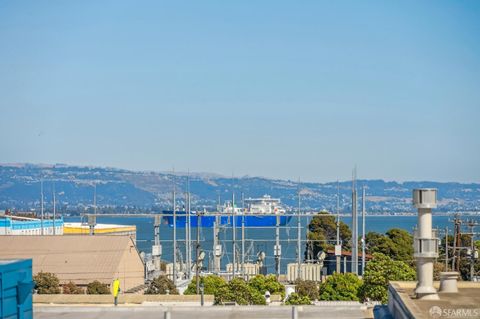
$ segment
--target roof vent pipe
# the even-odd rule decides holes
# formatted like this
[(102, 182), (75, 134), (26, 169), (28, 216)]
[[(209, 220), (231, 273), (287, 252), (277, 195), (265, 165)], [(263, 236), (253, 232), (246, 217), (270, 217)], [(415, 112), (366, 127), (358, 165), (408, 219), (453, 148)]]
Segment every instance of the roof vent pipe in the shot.
[(457, 272), (440, 272), (440, 287), (439, 292), (444, 293), (458, 293), (457, 281), (459, 277), (459, 273)]
[(416, 297), (420, 299), (435, 300), (439, 298), (436, 290), (433, 286), (433, 271), (434, 259), (438, 257), (438, 238), (433, 237), (432, 226), (432, 214), (431, 209), (436, 207), (437, 189), (413, 189), (413, 204), (418, 210), (418, 227), (414, 237), (414, 255), (417, 265), (417, 277), (418, 282), (415, 291)]

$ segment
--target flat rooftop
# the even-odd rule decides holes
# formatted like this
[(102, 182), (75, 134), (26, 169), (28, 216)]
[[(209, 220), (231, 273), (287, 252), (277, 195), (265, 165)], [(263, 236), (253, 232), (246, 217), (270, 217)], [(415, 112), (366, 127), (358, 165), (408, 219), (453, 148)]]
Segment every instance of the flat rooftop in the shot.
[[(407, 317), (411, 316), (419, 319), (423, 318), (427, 319), (438, 318), (480, 318), (480, 282), (458, 281), (458, 293), (438, 293), (440, 300), (420, 300), (415, 298), (414, 291), (417, 282), (390, 282), (389, 291), (389, 309), (393, 316), (396, 317), (394, 312), (399, 310), (403, 303), (405, 311), (410, 314)], [(398, 303), (395, 309), (397, 309), (392, 311), (391, 299)], [(434, 285), (438, 291), (439, 286), (439, 282), (435, 282)]]
[[(126, 228), (134, 230), (136, 229), (136, 225), (130, 225), (110, 224), (96, 224), (95, 226), (95, 230), (104, 229), (126, 229)], [(69, 223), (64, 223), (64, 227), (79, 228), (89, 230), (89, 225), (84, 223), (76, 222), (67, 222)]]

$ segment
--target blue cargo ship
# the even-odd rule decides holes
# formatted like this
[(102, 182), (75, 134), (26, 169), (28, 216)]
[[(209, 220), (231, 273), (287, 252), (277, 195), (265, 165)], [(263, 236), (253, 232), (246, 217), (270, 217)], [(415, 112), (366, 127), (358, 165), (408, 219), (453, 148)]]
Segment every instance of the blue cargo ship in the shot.
[[(231, 203), (226, 203), (226, 205), (220, 208), (217, 217), (211, 214), (203, 215), (194, 211), (190, 212), (190, 227), (204, 227), (208, 228), (213, 227), (215, 221), (218, 216), (220, 226), (232, 226), (235, 218), (235, 223), (236, 227), (241, 227), (243, 222), (245, 227), (263, 227), (276, 226), (278, 218), (279, 226), (284, 226), (288, 224), (293, 216), (285, 216), (285, 210), (280, 204), (280, 200), (266, 195), (262, 197), (253, 199), (251, 198), (245, 200), (246, 207), (244, 209), (240, 208), (232, 208)], [(185, 227), (187, 222), (188, 217), (186, 211), (176, 211), (176, 227)], [(164, 222), (168, 223), (169, 226), (173, 226), (173, 210), (167, 210), (162, 212), (167, 216), (163, 217)]]

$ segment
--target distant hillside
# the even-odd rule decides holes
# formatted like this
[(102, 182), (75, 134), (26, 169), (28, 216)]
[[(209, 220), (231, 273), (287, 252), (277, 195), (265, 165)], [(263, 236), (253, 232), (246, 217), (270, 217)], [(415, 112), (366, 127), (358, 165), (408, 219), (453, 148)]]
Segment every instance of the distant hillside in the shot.
[[(96, 185), (97, 205), (104, 207), (114, 207), (132, 211), (134, 207), (146, 210), (152, 209), (157, 210), (170, 207), (174, 181), (177, 192), (178, 205), (182, 206), (183, 194), (186, 190), (187, 180), (186, 174), (177, 174), (154, 172), (141, 172), (110, 168), (69, 166), (63, 165), (0, 164), (0, 209), (38, 209), (40, 205), (40, 180), (44, 181), (44, 191), (47, 210), (51, 205), (54, 184), (60, 208), (71, 210), (81, 210), (89, 207), (93, 204), (94, 185)], [(367, 189), (367, 211), (372, 212), (406, 212), (413, 211), (410, 200), (412, 188), (433, 187), (439, 190), (439, 211), (480, 211), (480, 184), (474, 183), (469, 184), (428, 182), (388, 182), (381, 180), (359, 180), (357, 184), (361, 195), (360, 187), (365, 185)], [(219, 199), (223, 201), (231, 199), (232, 189), (236, 194), (236, 198), (241, 199), (241, 192), (247, 197), (257, 197), (266, 194), (280, 198), (285, 205), (292, 208), (297, 206), (297, 192), (299, 187), (298, 182), (254, 177), (229, 178), (213, 174), (190, 174), (190, 188), (192, 195), (192, 209), (213, 209)], [(336, 210), (337, 182), (328, 183), (300, 183), (302, 209), (313, 210), (325, 209)], [(350, 210), (351, 200), (351, 181), (340, 182), (340, 210), (346, 212)]]

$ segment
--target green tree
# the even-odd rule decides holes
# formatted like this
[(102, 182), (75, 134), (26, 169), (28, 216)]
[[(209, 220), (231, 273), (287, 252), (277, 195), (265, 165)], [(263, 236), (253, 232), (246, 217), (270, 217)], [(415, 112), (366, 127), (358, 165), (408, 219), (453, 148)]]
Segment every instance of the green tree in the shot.
[[(204, 277), (200, 277), (200, 283), (204, 285), (204, 293), (208, 295), (215, 295), (220, 288), (227, 286), (227, 283), (223, 278), (216, 275), (209, 275)], [(184, 295), (192, 295), (196, 294), (196, 281), (197, 280), (193, 279), (188, 286), (184, 293)]]
[(57, 276), (55, 274), (47, 272), (42, 272), (42, 271), (33, 276), (33, 279), (35, 283), (35, 288), (38, 294), (60, 294), (59, 280)]
[(84, 294), (85, 290), (77, 286), (74, 282), (71, 281), (64, 285), (63, 285), (62, 289), (64, 294)]
[(268, 276), (260, 275), (256, 275), (249, 280), (248, 285), (253, 288), (257, 290), (261, 295), (264, 295), (266, 291), (269, 291), (271, 295), (276, 294), (281, 295), (283, 300), (285, 293), (285, 289), (283, 285), (277, 280), (275, 275), (266, 275)]
[(178, 291), (172, 280), (170, 279), (165, 275), (161, 275), (151, 281), (145, 293), (146, 294), (166, 294), (168, 289), (169, 294), (178, 294)]
[(225, 286), (218, 289), (214, 297), (214, 304), (222, 304), (226, 302), (235, 302), (240, 305), (265, 305), (266, 301), (263, 295), (259, 293), (256, 289), (248, 285), (248, 284), (244, 279), (240, 278), (234, 278)]
[(101, 281), (96, 280), (87, 284), (87, 294), (110, 294), (110, 291), (108, 285), (100, 282)]
[(307, 296), (300, 296), (300, 295), (296, 293), (292, 293), (287, 299), (285, 302), (286, 305), (310, 305), (311, 303), (311, 301), (309, 297)]
[(318, 286), (316, 282), (311, 280), (305, 280), (297, 279), (295, 282), (296, 288), (295, 286), (296, 292), (297, 294), (302, 297), (307, 297), (311, 300), (315, 300), (319, 298), (319, 290)]
[(366, 234), (366, 246), (368, 254), (381, 253), (394, 259), (395, 260), (400, 260), (413, 265), (413, 238), (411, 234), (403, 229), (394, 228), (387, 231), (385, 235), (374, 232), (370, 232)]
[(351, 273), (334, 273), (333, 275), (329, 276), (325, 282), (320, 285), (320, 300), (335, 301), (359, 301), (359, 290), (362, 285), (362, 281), (355, 275)]
[(397, 261), (381, 253), (374, 253), (373, 258), (366, 266), (363, 278), (363, 284), (360, 289), (360, 295), (362, 300), (366, 300), (369, 299), (379, 301), (386, 304), (388, 296), (387, 294), (389, 281), (408, 281), (415, 280), (416, 275), (415, 270), (406, 263), (402, 261)]
[[(307, 238), (308, 240), (306, 246), (305, 258), (308, 259), (309, 252), (313, 253), (311, 258), (315, 259), (317, 255), (320, 251), (325, 251), (328, 249), (333, 249), (335, 245), (325, 242), (328, 241), (332, 241), (336, 240), (336, 217), (327, 212), (320, 212), (315, 216), (313, 217), (308, 226), (309, 233)], [(349, 249), (351, 246), (351, 231), (348, 225), (341, 221), (340, 222), (339, 227), (340, 235), (340, 239), (342, 242), (343, 249)]]

